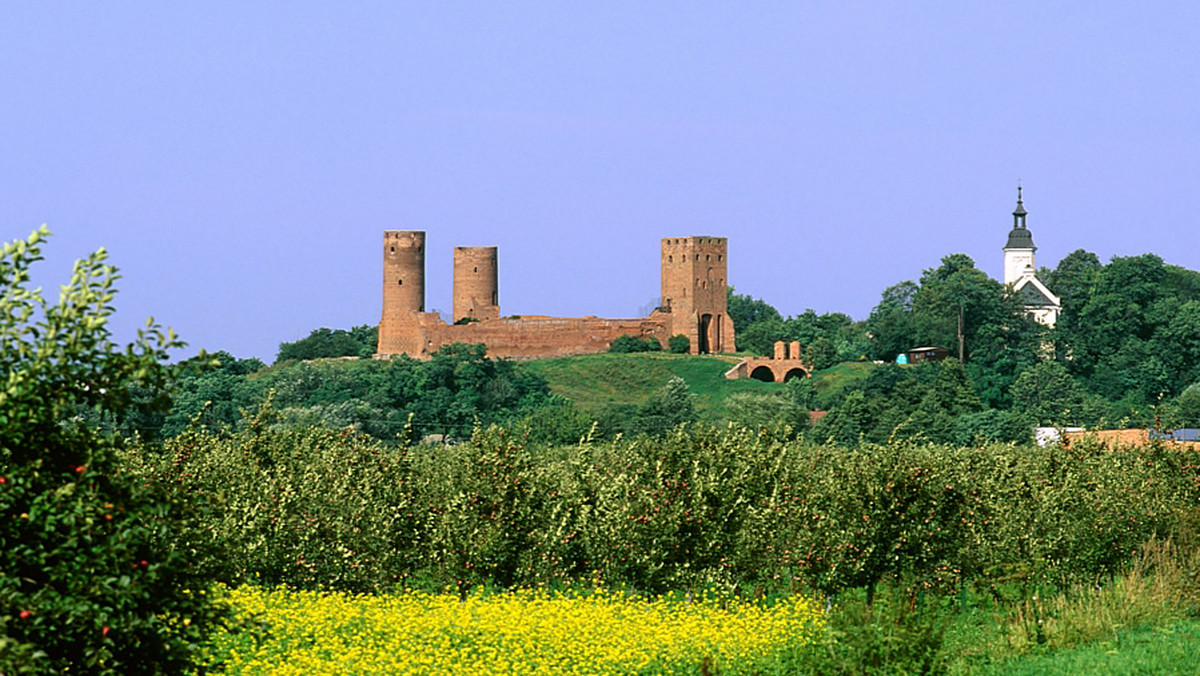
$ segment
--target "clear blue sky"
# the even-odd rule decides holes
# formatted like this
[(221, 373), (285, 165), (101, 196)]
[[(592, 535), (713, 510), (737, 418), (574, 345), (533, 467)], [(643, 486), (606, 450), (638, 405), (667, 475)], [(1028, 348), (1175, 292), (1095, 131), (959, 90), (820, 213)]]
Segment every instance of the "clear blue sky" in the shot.
[(0, 19), (0, 236), (10, 241), (46, 222), (56, 234), (39, 278), (49, 289), (66, 280), (70, 261), (104, 245), (122, 271), (116, 328), (123, 339), (149, 314), (176, 329), (192, 347), (272, 359), (280, 341), (300, 338), (314, 328), (376, 323), (380, 314), (381, 234), (386, 228), (427, 230), (427, 307), (449, 310), (453, 245), (499, 245), (501, 310), (506, 314), (632, 316), (658, 295), (659, 238), (697, 234), (729, 237), (730, 283), (792, 315), (810, 307), (865, 318), (886, 286), (918, 276), (947, 253), (964, 252), (996, 278), (1020, 178), (1041, 265), (1050, 266), (1077, 247), (1110, 257), (1155, 252), (1171, 263), (1200, 270), (1200, 4), (1182, 2), (1108, 3), (1034, 1), (995, 3), (829, 2), (402, 3), (398, 2), (9, 3)]

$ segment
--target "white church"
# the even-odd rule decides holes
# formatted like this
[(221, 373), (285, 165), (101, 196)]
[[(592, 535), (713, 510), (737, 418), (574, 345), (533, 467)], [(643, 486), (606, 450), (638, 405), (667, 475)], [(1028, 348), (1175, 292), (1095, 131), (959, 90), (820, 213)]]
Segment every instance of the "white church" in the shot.
[(1018, 186), (1018, 197), (1016, 209), (1013, 213), (1014, 226), (1009, 235), (1004, 251), (1004, 284), (1023, 302), (1027, 313), (1037, 321), (1052, 328), (1062, 310), (1060, 299), (1036, 277), (1035, 247), (1031, 233), (1026, 226), (1026, 211), (1023, 205), (1020, 186)]

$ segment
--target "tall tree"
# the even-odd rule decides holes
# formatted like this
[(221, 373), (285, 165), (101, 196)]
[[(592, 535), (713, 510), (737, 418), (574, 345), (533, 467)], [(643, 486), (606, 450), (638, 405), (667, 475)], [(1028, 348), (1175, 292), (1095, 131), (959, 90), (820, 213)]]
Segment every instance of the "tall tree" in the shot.
[(880, 302), (871, 312), (865, 324), (865, 328), (871, 339), (870, 356), (874, 359), (893, 360), (895, 356), (917, 346), (914, 342), (917, 333), (913, 313), (913, 303), (920, 287), (914, 281), (904, 281), (885, 289)]
[(1086, 394), (1083, 388), (1069, 373), (1061, 363), (1052, 360), (1040, 363), (1022, 372), (1012, 386), (1013, 409), (1031, 416), (1041, 425), (1074, 425), (1080, 423), (1084, 411)]
[(746, 295), (735, 293), (733, 286), (727, 286), (727, 312), (733, 323), (735, 334), (740, 334), (752, 324), (764, 321), (782, 321), (782, 317), (776, 309), (762, 300)]

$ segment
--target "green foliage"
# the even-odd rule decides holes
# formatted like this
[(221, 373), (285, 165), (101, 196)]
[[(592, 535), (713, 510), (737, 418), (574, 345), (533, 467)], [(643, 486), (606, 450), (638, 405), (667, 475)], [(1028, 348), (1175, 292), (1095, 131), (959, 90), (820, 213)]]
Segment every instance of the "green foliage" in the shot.
[(178, 435), (198, 416), (201, 423), (210, 428), (233, 427), (240, 419), (240, 410), (253, 408), (261, 394), (260, 389), (247, 379), (264, 368), (264, 363), (255, 358), (240, 360), (226, 352), (222, 351), (210, 355), (206, 354), (182, 362), (172, 391), (173, 399), (169, 414), (162, 420), (161, 433), (166, 436)]
[[(732, 286), (727, 286), (727, 313), (733, 323), (735, 335), (740, 336), (749, 326), (761, 322), (774, 320), (778, 321), (782, 320), (780, 313), (775, 308), (763, 301), (747, 295), (737, 294)], [(741, 347), (739, 338), (739, 349), (747, 349)]]
[(1008, 391), (1011, 383), (1022, 370), (1035, 363), (1041, 350), (1043, 328), (1027, 317), (1016, 298), (1007, 296), (1004, 287), (976, 268), (970, 258), (960, 253), (944, 257), (939, 267), (926, 270), (919, 283), (903, 282), (888, 288), (865, 324), (872, 337), (871, 357), (891, 362), (896, 355), (918, 346), (944, 346), (957, 355), (959, 326), (961, 322), (965, 352), (964, 361), (979, 396), (988, 407), (1009, 408)]
[(838, 607), (830, 615), (830, 631), (827, 639), (806, 662), (802, 672), (821, 675), (854, 674), (932, 674), (945, 673), (947, 656), (944, 652), (944, 639), (948, 620), (938, 608), (929, 606), (913, 608), (910, 599), (900, 597), (895, 589), (868, 601), (863, 594), (848, 594), (840, 597)]
[(690, 391), (686, 382), (677, 376), (671, 378), (658, 392), (639, 408), (625, 425), (624, 432), (632, 436), (642, 435), (660, 436), (681, 425), (696, 420), (695, 397)]
[(731, 423), (756, 431), (766, 431), (782, 434), (800, 433), (810, 428), (809, 415), (817, 395), (809, 378), (793, 378), (786, 383), (782, 389), (774, 389), (763, 392), (740, 392), (730, 395), (726, 401), (727, 417)]
[[(1148, 538), (1167, 533), (1200, 498), (1200, 457), (1195, 450), (1135, 449), (1116, 451), (1087, 443), (1043, 448), (997, 445), (980, 448), (895, 444), (854, 447), (820, 446), (773, 431), (684, 425), (656, 438), (589, 440), (587, 434), (558, 447), (531, 443), (522, 429), (482, 428), (467, 443), (390, 449), (347, 431), (279, 429), (263, 413), (232, 436), (194, 430), (167, 442), (163, 452), (146, 445), (133, 452), (139, 473), (150, 484), (175, 486), (181, 495), (212, 506), (211, 530), (179, 531), (178, 549), (216, 543), (222, 553), (207, 562), (233, 582), (254, 580), (365, 591), (401, 582), (436, 588), (552, 584), (589, 580), (651, 592), (708, 587), (822, 591), (832, 595), (897, 583), (916, 592), (1010, 585), (1070, 584), (1118, 571)], [(663, 401), (687, 401), (687, 392), (676, 384), (663, 391)]]
[(305, 338), (292, 342), (281, 343), (275, 364), (290, 360), (300, 361), (325, 358), (349, 357), (366, 357), (375, 353), (378, 340), (378, 327), (374, 325), (360, 325), (348, 330), (321, 328), (314, 330)]
[(1181, 674), (1194, 673), (1196, 666), (1196, 646), (1200, 639), (1200, 621), (1190, 620), (1167, 626), (1121, 627), (1104, 640), (1067, 650), (1038, 651), (977, 670), (979, 674), (1002, 676), (1074, 676), (1078, 674)]
[(823, 370), (831, 367), (838, 362), (838, 352), (833, 342), (824, 336), (819, 336), (808, 346), (806, 356), (811, 363), (814, 370)]
[(1183, 391), (1170, 405), (1166, 421), (1166, 426), (1176, 428), (1183, 427), (1200, 428), (1200, 383), (1195, 383)]
[(871, 312), (866, 322), (866, 329), (872, 337), (870, 352), (871, 358), (892, 362), (898, 354), (904, 353), (916, 346), (916, 320), (913, 316), (913, 303), (919, 289), (918, 285), (911, 281), (905, 281), (884, 289), (881, 301)]
[[(770, 392), (779, 389), (780, 385), (749, 379), (728, 379), (723, 376), (736, 363), (736, 359), (711, 355), (680, 355), (663, 353), (600, 354), (527, 361), (516, 363), (517, 369), (545, 380), (553, 394), (568, 400), (594, 420), (607, 417), (626, 418), (655, 395), (662, 386), (674, 376), (682, 377), (695, 397), (695, 408), (700, 419), (715, 424), (722, 424), (728, 420), (728, 396), (740, 392)], [(619, 430), (624, 423), (615, 420), (611, 429)]]
[(411, 537), (417, 519), (404, 483), (408, 475), (406, 451), (381, 447), (379, 442), (355, 433), (322, 428), (284, 429), (272, 424), (278, 412), (265, 405), (235, 434), (210, 433), (194, 427), (162, 445), (137, 445), (126, 453), (126, 461), (143, 479), (172, 493), (174, 500), (187, 501), (210, 512), (202, 525), (170, 534), (179, 551), (212, 551), (203, 562), (209, 576), (232, 583), (286, 584), (306, 588), (326, 587), (356, 591), (380, 590), (393, 583), (413, 566)]
[(0, 372), (5, 380), (0, 395), (0, 628), (0, 673), (63, 672), (159, 673), (179, 671), (216, 616), (207, 599), (207, 583), (191, 569), (188, 553), (166, 547), (165, 536), (185, 523), (183, 514), (159, 492), (130, 476), (114, 458), (121, 440), (103, 435), (71, 418), (81, 410), (121, 423), (129, 413), (163, 404), (161, 397), (133, 398), (134, 387), (148, 393), (165, 392), (171, 373), (162, 365), (168, 350), (182, 345), (150, 321), (134, 343), (122, 348), (112, 343), (107, 327), (117, 274), (102, 249), (78, 262), (56, 305), (28, 287), (30, 266), (41, 259), (41, 246), (48, 233), (44, 227), (25, 240), (6, 244), (0, 257), (0, 279), (5, 287), (0, 314)]
[(954, 420), (951, 436), (951, 442), (960, 446), (981, 446), (996, 443), (1009, 443), (1025, 445), (1033, 442), (1034, 426), (1030, 418), (1018, 412), (992, 409), (987, 409), (972, 413), (964, 413)]
[(785, 388), (789, 397), (794, 403), (797, 406), (807, 413), (815, 409), (817, 397), (816, 390), (811, 378), (793, 378), (786, 381)]
[(740, 332), (736, 334), (737, 347), (739, 351), (765, 356), (773, 354), (774, 344), (779, 341), (786, 341), (788, 335), (786, 326), (781, 319), (769, 319), (756, 322)]
[[(904, 439), (923, 440), (936, 443), (970, 443), (975, 437), (990, 438), (994, 434), (1001, 434), (1001, 440), (1014, 439), (1013, 434), (1000, 432), (1007, 426), (994, 419), (979, 416), (983, 406), (961, 364), (951, 358), (938, 363), (927, 362), (911, 367), (888, 364), (875, 369), (864, 379), (846, 386), (839, 395), (840, 400), (833, 402), (830, 411), (814, 429), (815, 438), (843, 445), (856, 445), (861, 439), (875, 444)], [(988, 425), (989, 432), (974, 429), (974, 425)]]
[(1085, 406), (1086, 393), (1081, 385), (1071, 377), (1066, 368), (1057, 361), (1046, 361), (1024, 371), (1012, 385), (1012, 396), (1015, 409), (1026, 413), (1035, 419), (1039, 425), (1075, 426), (1081, 422)]
[(808, 411), (797, 404), (786, 392), (745, 392), (732, 394), (726, 403), (730, 422), (756, 431), (765, 430), (780, 431), (786, 429), (800, 431), (807, 427)]
[(806, 357), (818, 363), (817, 369), (827, 368), (840, 361), (852, 361), (865, 358), (870, 348), (870, 343), (866, 336), (865, 325), (854, 323), (849, 316), (841, 313), (830, 313), (819, 315), (810, 309), (799, 315), (784, 319), (776, 309), (762, 301), (734, 293), (731, 287), (728, 292), (727, 312), (733, 320), (738, 350), (759, 355), (771, 355), (776, 341), (799, 341), (806, 351)]
[[(599, 422), (601, 416), (592, 415), (580, 409), (564, 399), (558, 398), (556, 404), (539, 408), (524, 418), (508, 425), (516, 433), (532, 445), (565, 445), (574, 444), (590, 438), (601, 439), (610, 431), (610, 427)], [(619, 423), (612, 426), (614, 428), (621, 427)]]
[(622, 335), (613, 340), (608, 349), (609, 353), (621, 353), (654, 352), (663, 350), (661, 344), (655, 337), (643, 337), (628, 335)]
[(1060, 263), (1052, 278), (1068, 296), (1055, 336), (1057, 349), (1071, 373), (1082, 380), (1089, 391), (1113, 402), (1123, 401), (1134, 407), (1155, 403), (1163, 396), (1174, 396), (1200, 378), (1200, 282), (1200, 274), (1169, 265), (1153, 254), (1130, 257), (1116, 257), (1106, 266), (1100, 266), (1092, 253), (1076, 252)]
[(1099, 281), (1104, 266), (1095, 254), (1081, 249), (1077, 249), (1062, 259), (1054, 270), (1041, 279), (1061, 300), (1063, 311), (1055, 326), (1059, 334), (1070, 333), (1076, 329), (1080, 312), (1094, 293)]
[(551, 397), (544, 379), (507, 361), (488, 359), (483, 345), (450, 344), (424, 362), (405, 357), (386, 360), (325, 360), (295, 363), (289, 361), (264, 370), (259, 360), (237, 360), (224, 353), (188, 361), (175, 393), (176, 403), (162, 427), (166, 436), (176, 435), (194, 420), (211, 431), (238, 426), (241, 410), (255, 410), (273, 391), (273, 405), (280, 411), (276, 425), (299, 426), (318, 424), (333, 428), (351, 428), (382, 439), (393, 439), (410, 423), (417, 433), (468, 436), (477, 422), (486, 423), (521, 418), (540, 407), (560, 403)]
[(688, 354), (690, 351), (690, 340), (688, 337), (681, 334), (677, 334), (672, 336), (671, 336), (668, 342), (668, 348), (671, 353), (682, 354)]

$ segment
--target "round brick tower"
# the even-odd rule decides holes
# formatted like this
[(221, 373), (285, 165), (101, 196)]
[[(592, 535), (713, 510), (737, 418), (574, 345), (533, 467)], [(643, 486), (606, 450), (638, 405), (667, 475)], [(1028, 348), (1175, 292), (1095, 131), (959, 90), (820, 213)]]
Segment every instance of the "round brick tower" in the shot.
[(453, 308), (453, 318), (456, 323), (465, 318), (483, 320), (499, 318), (497, 247), (455, 247), (454, 252)]
[(424, 312), (425, 298), (424, 282), (425, 262), (425, 232), (388, 230), (384, 232), (383, 299), (382, 316), (379, 331), (378, 352), (386, 353), (412, 352), (420, 348), (420, 344), (408, 345), (416, 336), (415, 330), (418, 322), (417, 314)]

